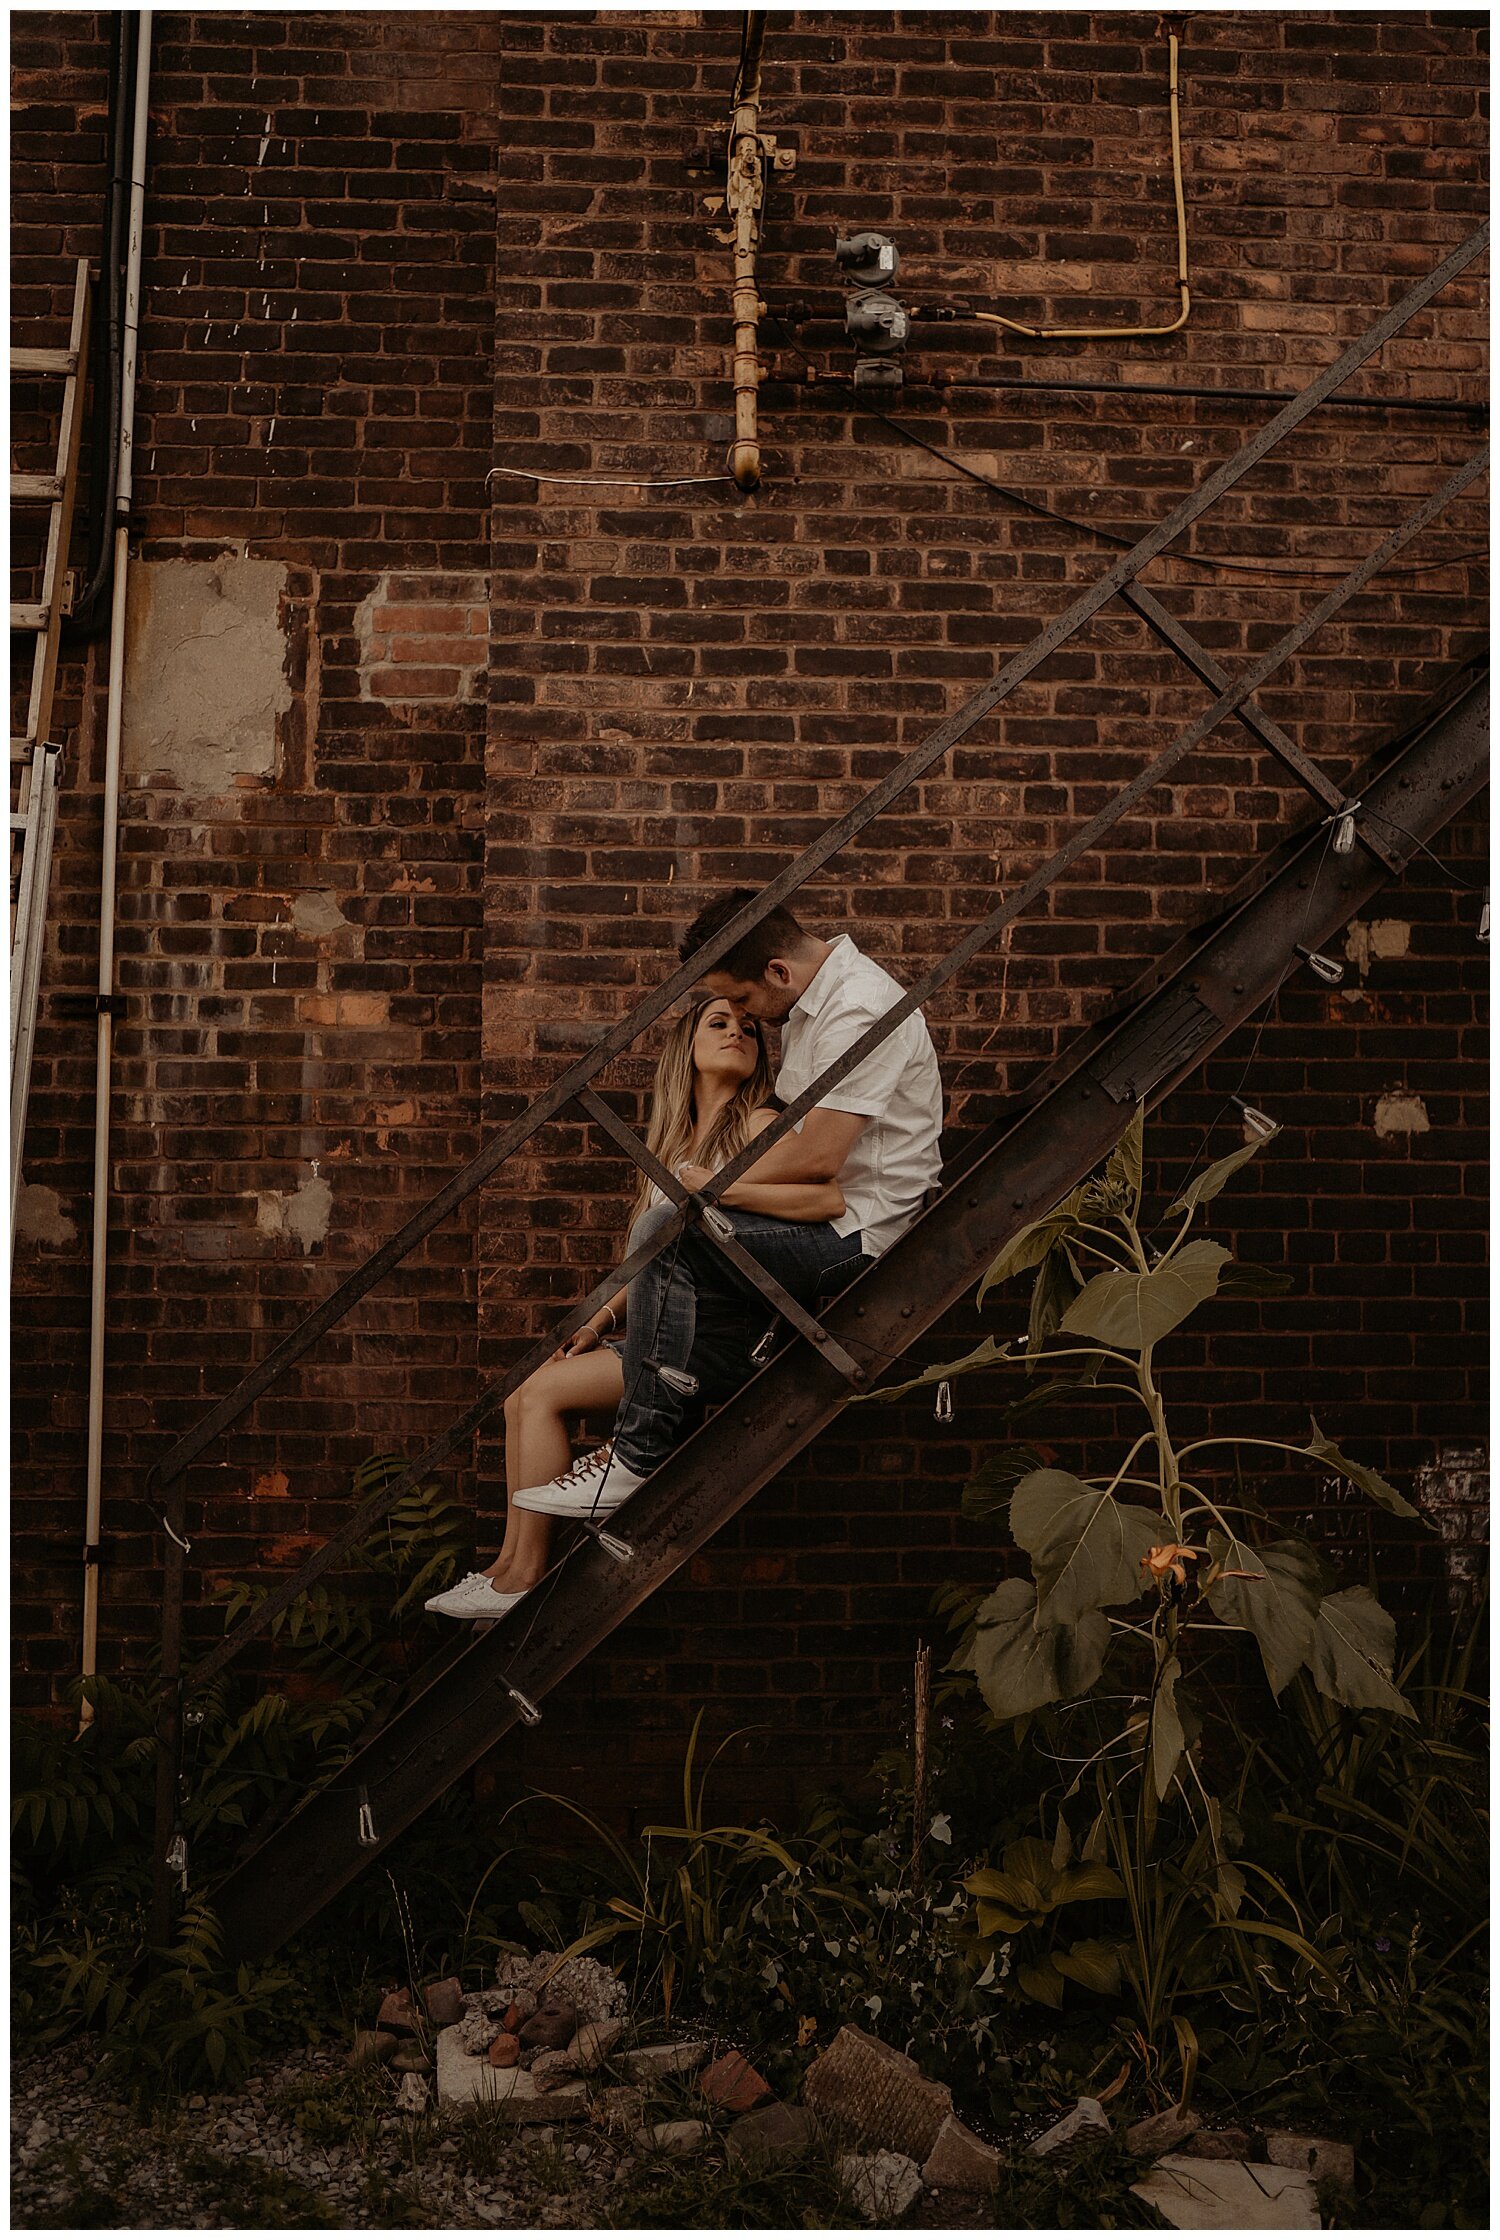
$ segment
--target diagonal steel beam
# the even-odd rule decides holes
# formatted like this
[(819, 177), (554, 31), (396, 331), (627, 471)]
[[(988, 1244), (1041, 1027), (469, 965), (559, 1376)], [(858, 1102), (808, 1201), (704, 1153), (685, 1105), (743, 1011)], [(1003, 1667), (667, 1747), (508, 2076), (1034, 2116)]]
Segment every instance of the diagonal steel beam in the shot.
[(496, 1136), (382, 1246), (274, 1346), (264, 1359), (174, 1445), (152, 1474), (154, 1484), (166, 1488), (206, 1448), (510, 1156), (663, 1013), (776, 905), (785, 900), (1026, 679), (1337, 389), (1488, 247), (1488, 224), (1475, 230), (1249, 441), (1113, 565), (881, 780), (855, 807), (828, 829), (713, 938), (647, 996)]
[[(386, 1729), (228, 1874), (211, 1894), (231, 1955), (247, 1959), (273, 1949), (302, 1926), (517, 1722), (512, 1686), (536, 1705), (840, 1412), (848, 1397), (841, 1378), (799, 1341), (678, 1450), (623, 1511), (636, 1557), (623, 1567), (585, 1546), (570, 1557), (552, 1592), (526, 1599), (393, 1716)], [(1384, 870), (1367, 857), (1332, 858), (1313, 829), (1268, 883), (1181, 960), (1177, 973), (1054, 1086), (829, 1312), (833, 1325), (876, 1357), (893, 1362), (962, 1295), (1019, 1227), (1092, 1172), (1118, 1139), (1133, 1109), (1100, 1089), (1112, 1042), (1138, 1034), (1142, 1020), (1168, 1011), (1191, 983), (1208, 1017), (1209, 1035), (1187, 1066), (1163, 1073), (1146, 1094), (1152, 1104), (1264, 1004), (1297, 965), (1297, 944), (1325, 944), (1384, 884)], [(1488, 683), (1473, 689), (1393, 758), (1382, 750), (1361, 776), (1365, 799), (1425, 844), (1477, 793), (1486, 775)], [(376, 1844), (360, 1845), (356, 1801), (363, 1789), (374, 1812)]]
[[(1139, 581), (1123, 590), (1121, 597), (1202, 681), (1220, 693), (1232, 683), (1231, 676), (1145, 585)], [(1334, 814), (1353, 806), (1336, 783), (1299, 750), (1284, 730), (1249, 701), (1236, 710), (1237, 719), (1261, 741), (1323, 806)], [(1367, 831), (1356, 826), (1357, 837), (1392, 873), (1400, 867), (1396, 857)]]
[[(1487, 470), (1488, 449), (1479, 452), (1400, 524), (1299, 622), (1199, 714), (1148, 767), (1082, 827), (1004, 903), (984, 918), (780, 1114), (777, 1121), (717, 1172), (701, 1199), (707, 1206), (959, 969), (1045, 891), (1051, 882), (1179, 765), (1186, 755), (1305, 643), (1455, 496)], [(470, 1439), (477, 1428), (554, 1349), (560, 1335), (577, 1328), (596, 1305), (674, 1239), (685, 1217), (679, 1212), (677, 1223), (652, 1244), (644, 1245), (589, 1294), (552, 1333), (480, 1394), (465, 1413), (399, 1476), (366, 1500), (296, 1572), (279, 1583), (195, 1668), (187, 1685), (201, 1686), (365, 1534), (408, 1490)]]
[(660, 1162), (636, 1133), (591, 1090), (580, 1091), (576, 1101), (679, 1210), (694, 1214), (704, 1236), (760, 1295), (855, 1386), (862, 1386), (869, 1380), (866, 1372), (813, 1316), (742, 1246), (723, 1215), (716, 1212), (710, 1200), (690, 1191)]

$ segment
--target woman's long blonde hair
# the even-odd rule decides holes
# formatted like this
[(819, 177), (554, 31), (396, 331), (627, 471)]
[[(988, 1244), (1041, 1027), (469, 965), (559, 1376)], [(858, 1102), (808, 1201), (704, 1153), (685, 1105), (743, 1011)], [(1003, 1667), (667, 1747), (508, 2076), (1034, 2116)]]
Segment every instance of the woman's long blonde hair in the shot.
[[(673, 1172), (692, 1149), (696, 1125), (693, 1043), (704, 1012), (722, 998), (703, 996), (674, 1023), (657, 1066), (646, 1143), (663, 1165)], [(707, 1140), (696, 1150), (696, 1162), (709, 1167), (723, 1165), (749, 1142), (753, 1113), (773, 1100), (772, 1079), (759, 1022), (750, 1019), (745, 1026), (754, 1033), (757, 1049), (756, 1066), (721, 1112)], [(632, 1222), (645, 1209), (653, 1186), (644, 1178), (631, 1214)]]

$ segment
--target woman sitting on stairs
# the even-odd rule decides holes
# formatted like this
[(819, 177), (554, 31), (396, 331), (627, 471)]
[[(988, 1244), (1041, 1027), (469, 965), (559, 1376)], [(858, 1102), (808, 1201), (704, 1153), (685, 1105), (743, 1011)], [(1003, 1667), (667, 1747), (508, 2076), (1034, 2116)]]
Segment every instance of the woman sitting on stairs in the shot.
[[(673, 1026), (657, 1068), (647, 1143), (658, 1159), (694, 1189), (771, 1123), (777, 1112), (761, 1026), (726, 998), (700, 994)], [(541, 1485), (567, 1471), (572, 1459), (568, 1420), (581, 1415), (614, 1415), (624, 1394), (620, 1339), (627, 1294), (623, 1289), (505, 1401), (507, 1493)], [(540, 1582), (548, 1567), (553, 1518), (518, 1508), (511, 1502), (501, 1551), (487, 1571), (476, 1571), (425, 1604), (428, 1611), (465, 1620), (497, 1620)], [(725, 1205), (800, 1224), (830, 1221), (845, 1211), (845, 1199), (837, 1182), (756, 1183), (744, 1176), (725, 1193)], [(636, 1199), (627, 1251), (634, 1249), (641, 1221), (666, 1201), (649, 1181)]]

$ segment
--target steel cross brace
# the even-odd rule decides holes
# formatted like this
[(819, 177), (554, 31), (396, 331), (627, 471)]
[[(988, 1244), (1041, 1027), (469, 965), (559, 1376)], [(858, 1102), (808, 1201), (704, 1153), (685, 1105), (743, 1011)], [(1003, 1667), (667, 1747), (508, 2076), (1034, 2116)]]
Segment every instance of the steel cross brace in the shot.
[(637, 1038), (775, 906), (800, 887), (1068, 640), (1339, 387), (1488, 246), (1488, 224), (1479, 226), (1246, 443), (1079, 596), (810, 846), (715, 936), (603, 1035), (593, 1049), (561, 1074), (365, 1262), (272, 1347), (264, 1359), (177, 1441), (150, 1476), (157, 1486), (168, 1487), (203, 1449), (232, 1423), (536, 1131), (550, 1120), (610, 1061)]
[[(1315, 633), (1454, 497), (1486, 471), (1488, 449), (1476, 454), (1388, 535), (1356, 568), (1180, 732), (1175, 740), (1000, 907), (975, 924), (959, 943), (782, 1111), (777, 1121), (717, 1172), (702, 1199), (708, 1206), (964, 964), (1045, 891), (1059, 873), (1084, 853)], [(576, 1329), (617, 1287), (674, 1240), (685, 1218), (679, 1207), (676, 1225), (630, 1256), (563, 1320), (562, 1325), (478, 1396), (467, 1411), (406, 1470), (366, 1501), (294, 1574), (280, 1582), (195, 1668), (188, 1684), (200, 1687), (344, 1553), (415, 1484), (457, 1449), (555, 1349), (558, 1337)]]
[[(636, 1558), (623, 1566), (582, 1545), (549, 1595), (539, 1592), (481, 1635), (388, 1720), (377, 1743), (363, 1750), (238, 1863), (212, 1893), (231, 1956), (253, 1959), (293, 1934), (517, 1722), (518, 1700), (534, 1705), (679, 1568), (848, 1402), (845, 1381), (814, 1352), (795, 1342), (736, 1398), (733, 1420), (715, 1417), (677, 1450), (616, 1519), (627, 1518)], [(1103, 1045), (1061, 1077), (830, 1310), (837, 1328), (892, 1362), (959, 1298), (1026, 1220), (1044, 1212), (1096, 1168), (1120, 1136), (1131, 1110), (1101, 1091), (1097, 1076), (1113, 1041), (1174, 1000), (1191, 972), (1213, 1021), (1213, 1046), (1256, 1013), (1297, 965), (1297, 944), (1326, 942), (1381, 888), (1385, 874), (1370, 858), (1332, 858), (1313, 831), (1291, 850), (1273, 878), (1182, 959), (1175, 977), (1104, 1033)], [(1374, 809), (1422, 841), (1430, 840), (1485, 782), (1488, 683), (1472, 688), (1392, 759), (1378, 753), (1365, 768), (1361, 790)], [(361, 1847), (355, 1832), (359, 1789), (372, 1800), (376, 1845)], [(1147, 1095), (1154, 1105), (1203, 1059), (1201, 1048), (1189, 1064), (1164, 1074)]]
[(727, 1220), (707, 1196), (688, 1191), (623, 1120), (592, 1091), (585, 1089), (575, 1100), (680, 1210), (691, 1215), (709, 1241), (755, 1290), (857, 1388), (868, 1382), (868, 1374), (814, 1317), (740, 1244)]
[[(1358, 806), (1301, 751), (1279, 725), (1248, 701), (1235, 710), (1238, 720), (1255, 735), (1332, 815), (1352, 813)], [(1232, 684), (1231, 676), (1144, 584), (1138, 581), (1122, 590), (1121, 597), (1201, 680), (1220, 693)], [(1400, 868), (1398, 859), (1356, 821), (1356, 837), (1392, 873)]]

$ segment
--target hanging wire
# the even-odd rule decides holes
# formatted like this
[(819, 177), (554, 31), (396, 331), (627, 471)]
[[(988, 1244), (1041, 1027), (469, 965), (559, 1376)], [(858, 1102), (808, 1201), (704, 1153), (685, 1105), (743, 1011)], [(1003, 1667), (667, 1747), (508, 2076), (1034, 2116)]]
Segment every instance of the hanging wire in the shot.
[(662, 479), (634, 477), (612, 478), (566, 475), (501, 466), (490, 470), (486, 482), (499, 475), (542, 483), (601, 488), (640, 489), (662, 489), (734, 482), (734, 476), (728, 472)]

